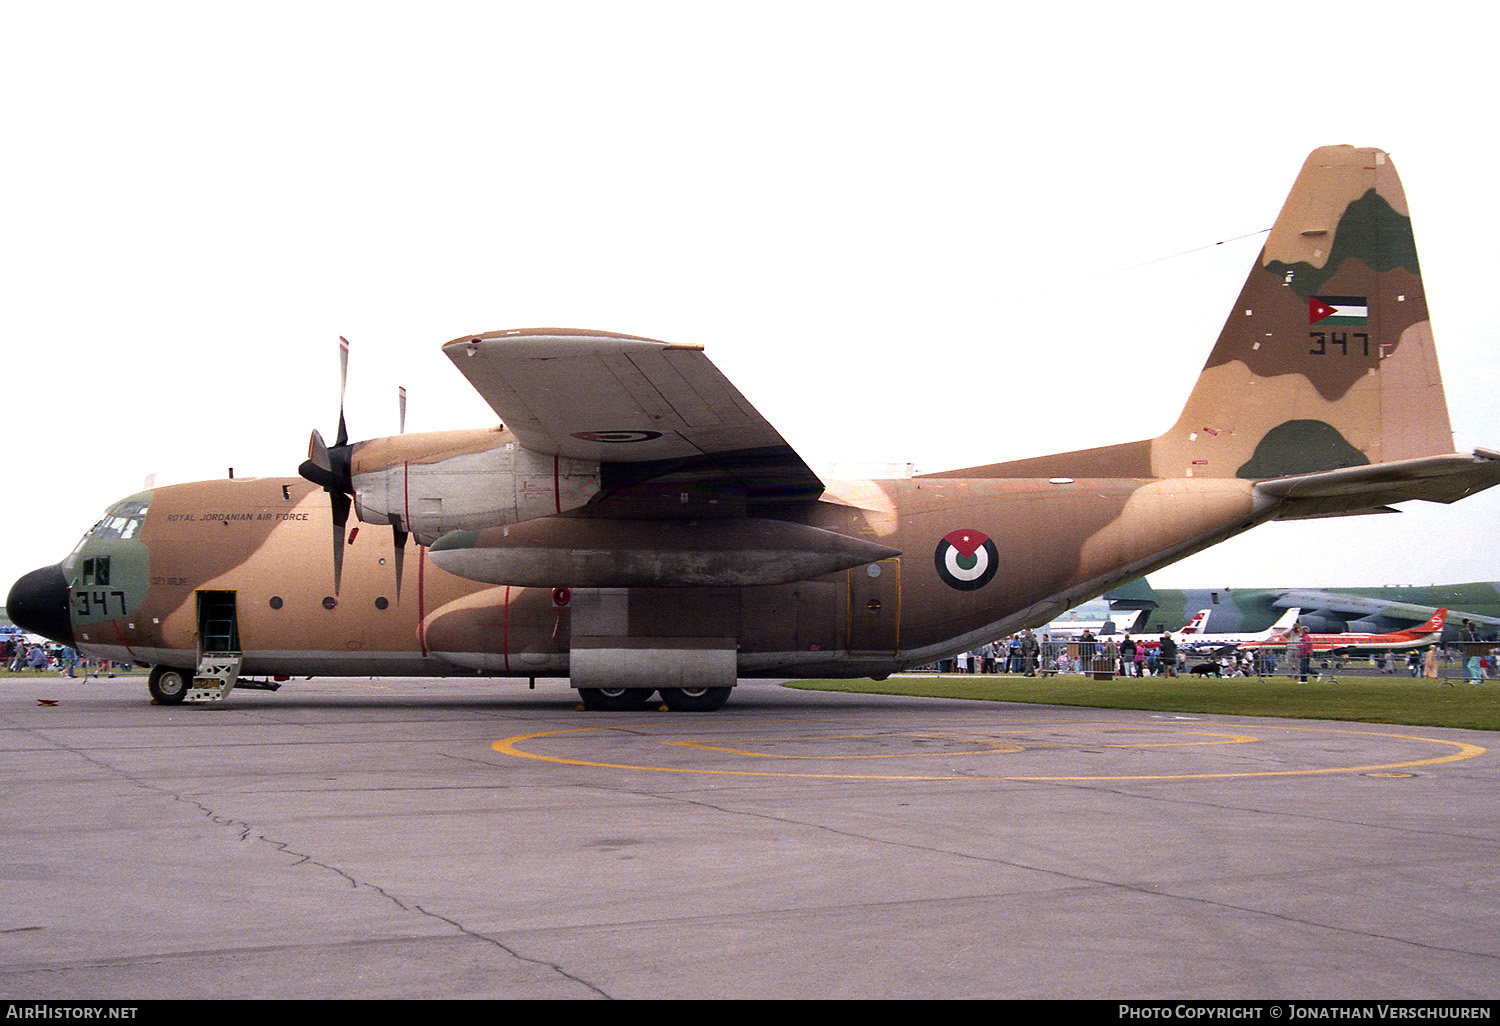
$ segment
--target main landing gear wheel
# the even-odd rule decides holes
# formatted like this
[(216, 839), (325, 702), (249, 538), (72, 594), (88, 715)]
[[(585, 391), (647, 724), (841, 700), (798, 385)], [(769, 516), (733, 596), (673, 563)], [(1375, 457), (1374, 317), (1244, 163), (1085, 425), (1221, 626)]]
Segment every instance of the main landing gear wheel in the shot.
[(654, 689), (643, 687), (628, 687), (626, 688), (582, 688), (578, 689), (585, 708), (592, 711), (631, 711), (645, 709), (650, 703)]
[(163, 666), (157, 666), (152, 668), (148, 678), (148, 689), (156, 704), (165, 705), (174, 705), (182, 703), (191, 684), (191, 679), (187, 671)]
[(707, 687), (703, 688), (662, 688), (659, 693), (670, 711), (713, 711), (722, 707), (727, 701), (733, 688), (729, 687)]

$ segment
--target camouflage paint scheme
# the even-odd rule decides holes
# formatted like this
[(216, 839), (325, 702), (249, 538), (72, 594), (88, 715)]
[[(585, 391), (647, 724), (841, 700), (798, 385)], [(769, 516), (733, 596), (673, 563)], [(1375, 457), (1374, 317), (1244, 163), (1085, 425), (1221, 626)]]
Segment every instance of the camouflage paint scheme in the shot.
[[(1405, 196), (1389, 156), (1378, 150), (1324, 146), (1308, 157), (1179, 419), (1171, 429), (1155, 439), (954, 472), (974, 476), (1104, 476), (1268, 479), (1451, 452), (1452, 437)], [(1311, 297), (1330, 294), (1364, 297), (1368, 312), (1363, 325), (1329, 327), (1311, 319)]]
[[(14, 620), (50, 624), (87, 654), (191, 670), (199, 647), (195, 592), (234, 592), (245, 674), (568, 676), (600, 708), (611, 694), (715, 692), (700, 708), (716, 707), (739, 677), (802, 675), (884, 676), (1044, 622), (1078, 603), (1270, 519), (1376, 512), (1410, 498), (1450, 502), (1500, 481), (1500, 458), (1455, 454), (1403, 192), (1384, 152), (1343, 146), (1310, 155), (1177, 423), (1156, 439), (899, 480), (821, 482), (696, 347), (609, 333), (551, 329), (493, 332), (452, 340), (443, 350), (502, 418), (500, 427), (326, 445), (315, 435), (304, 479), (228, 480), (158, 488), (120, 504), (145, 513), (125, 539), (106, 522), (61, 565), (23, 577), (9, 597)], [(345, 538), (337, 508), (347, 494), (361, 523)], [(83, 579), (108, 554), (109, 585)], [(336, 577), (328, 551), (331, 535), (344, 562)]]

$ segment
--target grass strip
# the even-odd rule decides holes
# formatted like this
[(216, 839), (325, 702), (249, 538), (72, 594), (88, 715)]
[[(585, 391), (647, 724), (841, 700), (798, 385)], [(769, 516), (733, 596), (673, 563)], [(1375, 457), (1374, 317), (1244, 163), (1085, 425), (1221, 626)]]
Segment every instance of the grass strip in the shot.
[(1033, 678), (1016, 675), (897, 676), (886, 680), (802, 680), (786, 685), (799, 689), (1037, 704), (1345, 721), (1488, 730), (1500, 730), (1500, 680), (1476, 685), (1460, 680), (1448, 682), (1400, 677), (1354, 677), (1303, 683), (1287, 677), (1203, 678), (1118, 678), (1104, 682), (1073, 674)]

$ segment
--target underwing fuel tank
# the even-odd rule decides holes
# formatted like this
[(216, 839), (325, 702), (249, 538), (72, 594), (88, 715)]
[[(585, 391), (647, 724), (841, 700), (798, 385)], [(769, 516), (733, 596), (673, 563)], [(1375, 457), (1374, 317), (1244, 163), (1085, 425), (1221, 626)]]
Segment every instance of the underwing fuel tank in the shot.
[(900, 550), (868, 540), (791, 522), (757, 518), (689, 521), (631, 520), (554, 517), (476, 531), (456, 531), (446, 534), (431, 547), (428, 558), (445, 571), (473, 581), (529, 587), (567, 587), (574, 588), (744, 586), (782, 584), (806, 580), (900, 555)]

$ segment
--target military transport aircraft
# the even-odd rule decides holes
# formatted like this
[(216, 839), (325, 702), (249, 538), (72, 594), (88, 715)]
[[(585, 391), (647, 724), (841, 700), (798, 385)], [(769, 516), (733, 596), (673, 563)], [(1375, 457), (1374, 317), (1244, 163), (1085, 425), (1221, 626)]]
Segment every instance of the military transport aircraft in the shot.
[(897, 480), (822, 481), (708, 360), (701, 347), (604, 332), (549, 329), (495, 331), (455, 338), (442, 349), (502, 421), (477, 429), (349, 441), (343, 423), (332, 446), (315, 431), (301, 478), (228, 480), (154, 488), (116, 503), (64, 561), (24, 576), (11, 590), (7, 608), (15, 623), (96, 656), (153, 666), (148, 686), (157, 703), (221, 699), (242, 675), (406, 675), (567, 676), (590, 709), (643, 708), (656, 690), (670, 709), (717, 709), (740, 678), (801, 676), (883, 677), (1046, 622), (1080, 602), (1266, 521), (1384, 511), (1405, 499), (1452, 502), (1500, 482), (1500, 452), (1455, 453), (1405, 197), (1391, 160), (1380, 150), (1332, 146), (1309, 156), (1177, 422), (1158, 438)]
[[(1332, 652), (1380, 652), (1424, 647), (1439, 641), (1448, 613), (1448, 609), (1439, 609), (1429, 620), (1420, 626), (1399, 631), (1379, 634), (1353, 632), (1330, 634), (1309, 634), (1315, 653)], [(1289, 641), (1287, 633), (1282, 630), (1263, 640), (1241, 644), (1240, 648), (1251, 649), (1258, 648), (1285, 649)]]

